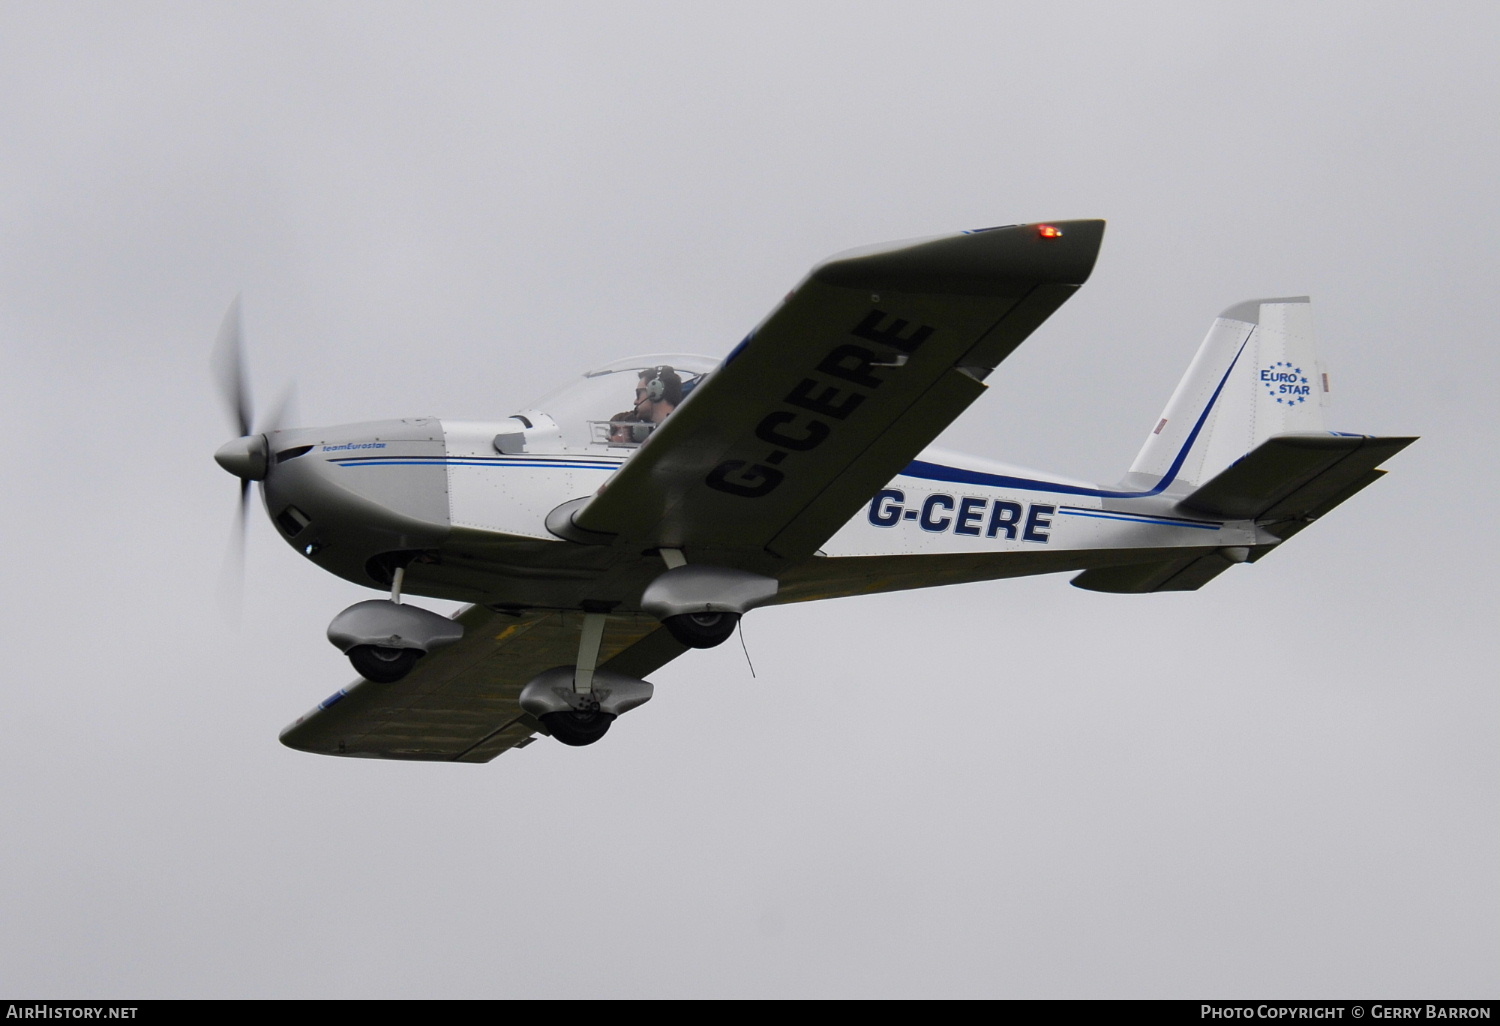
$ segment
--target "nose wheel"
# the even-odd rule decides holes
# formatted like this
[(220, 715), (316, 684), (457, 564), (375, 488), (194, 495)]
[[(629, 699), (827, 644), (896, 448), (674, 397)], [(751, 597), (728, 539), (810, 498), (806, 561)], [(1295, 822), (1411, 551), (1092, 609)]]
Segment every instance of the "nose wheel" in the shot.
[(328, 627), (328, 640), (347, 655), (357, 673), (369, 681), (388, 684), (397, 682), (409, 674), (423, 654), (433, 649), (459, 641), (463, 635), (463, 625), (426, 609), (398, 603), (401, 571), (396, 572), (398, 585), (393, 587), (392, 600), (369, 600), (355, 604), (337, 615)]

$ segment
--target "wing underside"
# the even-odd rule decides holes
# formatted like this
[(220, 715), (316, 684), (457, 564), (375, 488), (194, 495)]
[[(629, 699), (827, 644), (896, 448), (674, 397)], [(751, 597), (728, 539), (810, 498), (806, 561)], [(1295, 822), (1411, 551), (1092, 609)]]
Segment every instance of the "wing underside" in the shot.
[(1057, 238), (1042, 237), (1035, 226), (1015, 226), (838, 257), (822, 265), (674, 412), (596, 497), (569, 514), (577, 539), (631, 548), (670, 547), (688, 550), (689, 559), (766, 570), (810, 555), (985, 390), (981, 381), (1078, 288), (1091, 270), (1102, 236), (1102, 221), (1060, 222)]
[(1211, 546), (1200, 549), (1158, 548), (1085, 549), (1048, 552), (1017, 552), (909, 554), (869, 556), (819, 557), (800, 563), (782, 578), (777, 603), (798, 602), (1065, 572), (1155, 564), (1171, 558), (1195, 558), (1215, 551)]
[[(581, 614), (552, 612), (500, 614), (474, 605), (455, 617), (465, 626), (464, 638), (423, 658), (409, 676), (392, 685), (361, 680), (336, 693), (282, 732), (281, 741), (289, 747), (313, 753), (373, 758), (486, 763), (508, 749), (524, 745), (541, 729), (535, 719), (522, 710), (517, 699), (525, 684), (544, 670), (576, 662)], [(649, 616), (609, 616), (600, 653), (602, 668), (637, 677), (645, 676), (685, 651)]]

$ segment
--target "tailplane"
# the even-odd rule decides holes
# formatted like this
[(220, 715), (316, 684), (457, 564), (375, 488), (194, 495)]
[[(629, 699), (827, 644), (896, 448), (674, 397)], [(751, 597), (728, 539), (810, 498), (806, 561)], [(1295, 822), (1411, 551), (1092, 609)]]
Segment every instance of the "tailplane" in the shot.
[(1386, 473), (1377, 466), (1416, 439), (1409, 437), (1372, 437), (1327, 431), (1323, 413), (1330, 391), (1328, 375), (1316, 358), (1308, 297), (1251, 300), (1229, 308), (1217, 318), (1129, 471), (1126, 481), (1155, 495), (1170, 490), (1180, 514), (1229, 520), (1252, 520), (1273, 540), (1253, 546), (1184, 551), (1181, 557), (1088, 570), (1073, 579), (1073, 585), (1089, 590), (1120, 593), (1196, 590), (1236, 563), (1253, 562)]

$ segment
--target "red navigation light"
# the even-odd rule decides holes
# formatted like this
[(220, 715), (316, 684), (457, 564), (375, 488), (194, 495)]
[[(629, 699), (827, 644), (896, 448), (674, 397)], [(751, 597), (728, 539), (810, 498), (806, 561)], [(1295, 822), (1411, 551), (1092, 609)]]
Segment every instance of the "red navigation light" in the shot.
[(1062, 237), (1063, 233), (1061, 229), (1053, 225), (1043, 224), (1037, 226), (1037, 230), (1040, 237), (1049, 239)]

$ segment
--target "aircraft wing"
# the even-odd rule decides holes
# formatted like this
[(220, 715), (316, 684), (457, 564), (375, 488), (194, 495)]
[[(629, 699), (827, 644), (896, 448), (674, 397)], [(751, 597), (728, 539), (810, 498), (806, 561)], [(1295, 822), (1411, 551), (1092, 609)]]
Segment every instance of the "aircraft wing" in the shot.
[(1094, 220), (1004, 227), (850, 252), (822, 264), (669, 416), (596, 497), (561, 507), (548, 522), (559, 533), (578, 540), (642, 548), (688, 548), (697, 561), (713, 549), (715, 562), (748, 567), (809, 556), (984, 391), (983, 379), (1086, 280), (1095, 261), (1105, 222)]
[[(524, 746), (541, 729), (537, 721), (522, 710), (517, 699), (525, 684), (544, 670), (576, 662), (581, 614), (534, 613), (511, 616), (471, 605), (455, 617), (466, 627), (462, 640), (424, 656), (407, 677), (392, 685), (361, 680), (335, 693), (282, 732), (280, 741), (290, 747), (312, 753), (374, 758), (471, 762), (487, 762), (510, 748)], [(641, 678), (686, 651), (651, 616), (640, 616), (608, 616), (600, 656), (601, 668)]]

